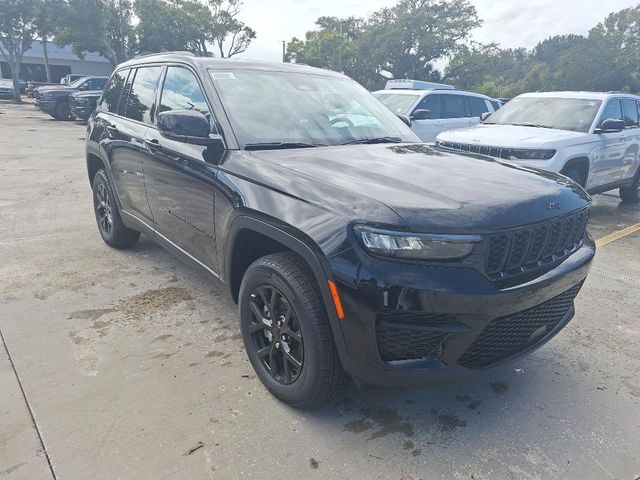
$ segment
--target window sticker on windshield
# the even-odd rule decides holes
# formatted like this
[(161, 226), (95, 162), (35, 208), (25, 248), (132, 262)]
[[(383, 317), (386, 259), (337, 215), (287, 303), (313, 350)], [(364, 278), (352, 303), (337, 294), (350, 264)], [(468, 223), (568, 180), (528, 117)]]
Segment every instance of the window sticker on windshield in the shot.
[(235, 79), (235, 75), (231, 72), (210, 72), (211, 76), (214, 80), (226, 80)]

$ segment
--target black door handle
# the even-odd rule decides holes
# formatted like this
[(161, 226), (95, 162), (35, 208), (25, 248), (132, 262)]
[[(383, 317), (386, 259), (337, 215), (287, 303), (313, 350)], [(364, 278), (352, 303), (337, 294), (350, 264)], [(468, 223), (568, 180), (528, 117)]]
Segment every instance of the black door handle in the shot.
[(149, 138), (151, 139), (144, 139), (144, 142), (147, 147), (152, 150), (155, 150), (161, 147), (158, 139), (154, 138)]

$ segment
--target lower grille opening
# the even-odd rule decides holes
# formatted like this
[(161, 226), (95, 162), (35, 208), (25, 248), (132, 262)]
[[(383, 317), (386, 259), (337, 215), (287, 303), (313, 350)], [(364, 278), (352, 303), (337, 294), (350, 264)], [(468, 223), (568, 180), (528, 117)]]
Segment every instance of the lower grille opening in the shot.
[(438, 326), (457, 321), (454, 316), (446, 315), (429, 315), (422, 312), (415, 312), (391, 311), (378, 314), (376, 324), (376, 331), (378, 347), (381, 358), (385, 361), (414, 360), (430, 357), (437, 357), (440, 352), (443, 342), (447, 336), (447, 332), (437, 331)]
[(562, 294), (542, 304), (528, 310), (509, 316), (499, 318), (491, 321), (471, 346), (458, 361), (459, 364), (468, 368), (483, 368), (517, 354), (546, 337), (560, 322), (568, 311), (572, 308), (574, 300), (582, 285), (580, 284)]

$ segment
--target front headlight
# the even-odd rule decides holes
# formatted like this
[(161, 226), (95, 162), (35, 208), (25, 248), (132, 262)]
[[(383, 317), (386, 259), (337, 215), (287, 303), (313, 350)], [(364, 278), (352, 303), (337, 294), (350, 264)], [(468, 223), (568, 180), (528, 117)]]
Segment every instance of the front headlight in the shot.
[(372, 254), (392, 258), (416, 260), (439, 260), (460, 259), (469, 255), (472, 251), (475, 243), (482, 241), (482, 237), (477, 235), (429, 234), (391, 231), (362, 226), (355, 226), (354, 231), (365, 248)]
[(510, 160), (549, 160), (556, 154), (556, 150), (550, 149), (512, 149), (510, 153)]

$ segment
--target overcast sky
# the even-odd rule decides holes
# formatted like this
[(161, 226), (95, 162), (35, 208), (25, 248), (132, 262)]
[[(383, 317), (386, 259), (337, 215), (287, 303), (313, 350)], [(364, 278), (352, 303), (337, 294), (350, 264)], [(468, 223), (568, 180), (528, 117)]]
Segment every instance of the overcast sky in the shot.
[[(473, 32), (473, 39), (484, 42), (496, 41), (505, 47), (525, 46), (531, 47), (541, 40), (553, 35), (571, 33), (584, 34), (609, 13), (638, 4), (637, 0), (469, 0), (476, 7), (480, 18), (484, 21), (483, 26)], [(303, 38), (306, 31), (314, 28), (314, 21), (321, 16), (336, 16), (340, 17), (355, 16), (365, 17), (379, 8), (393, 4), (388, 0), (245, 0), (241, 18), (257, 32), (257, 37), (243, 57), (260, 60), (280, 61), (282, 53), (281, 40), (289, 40), (294, 36)]]

